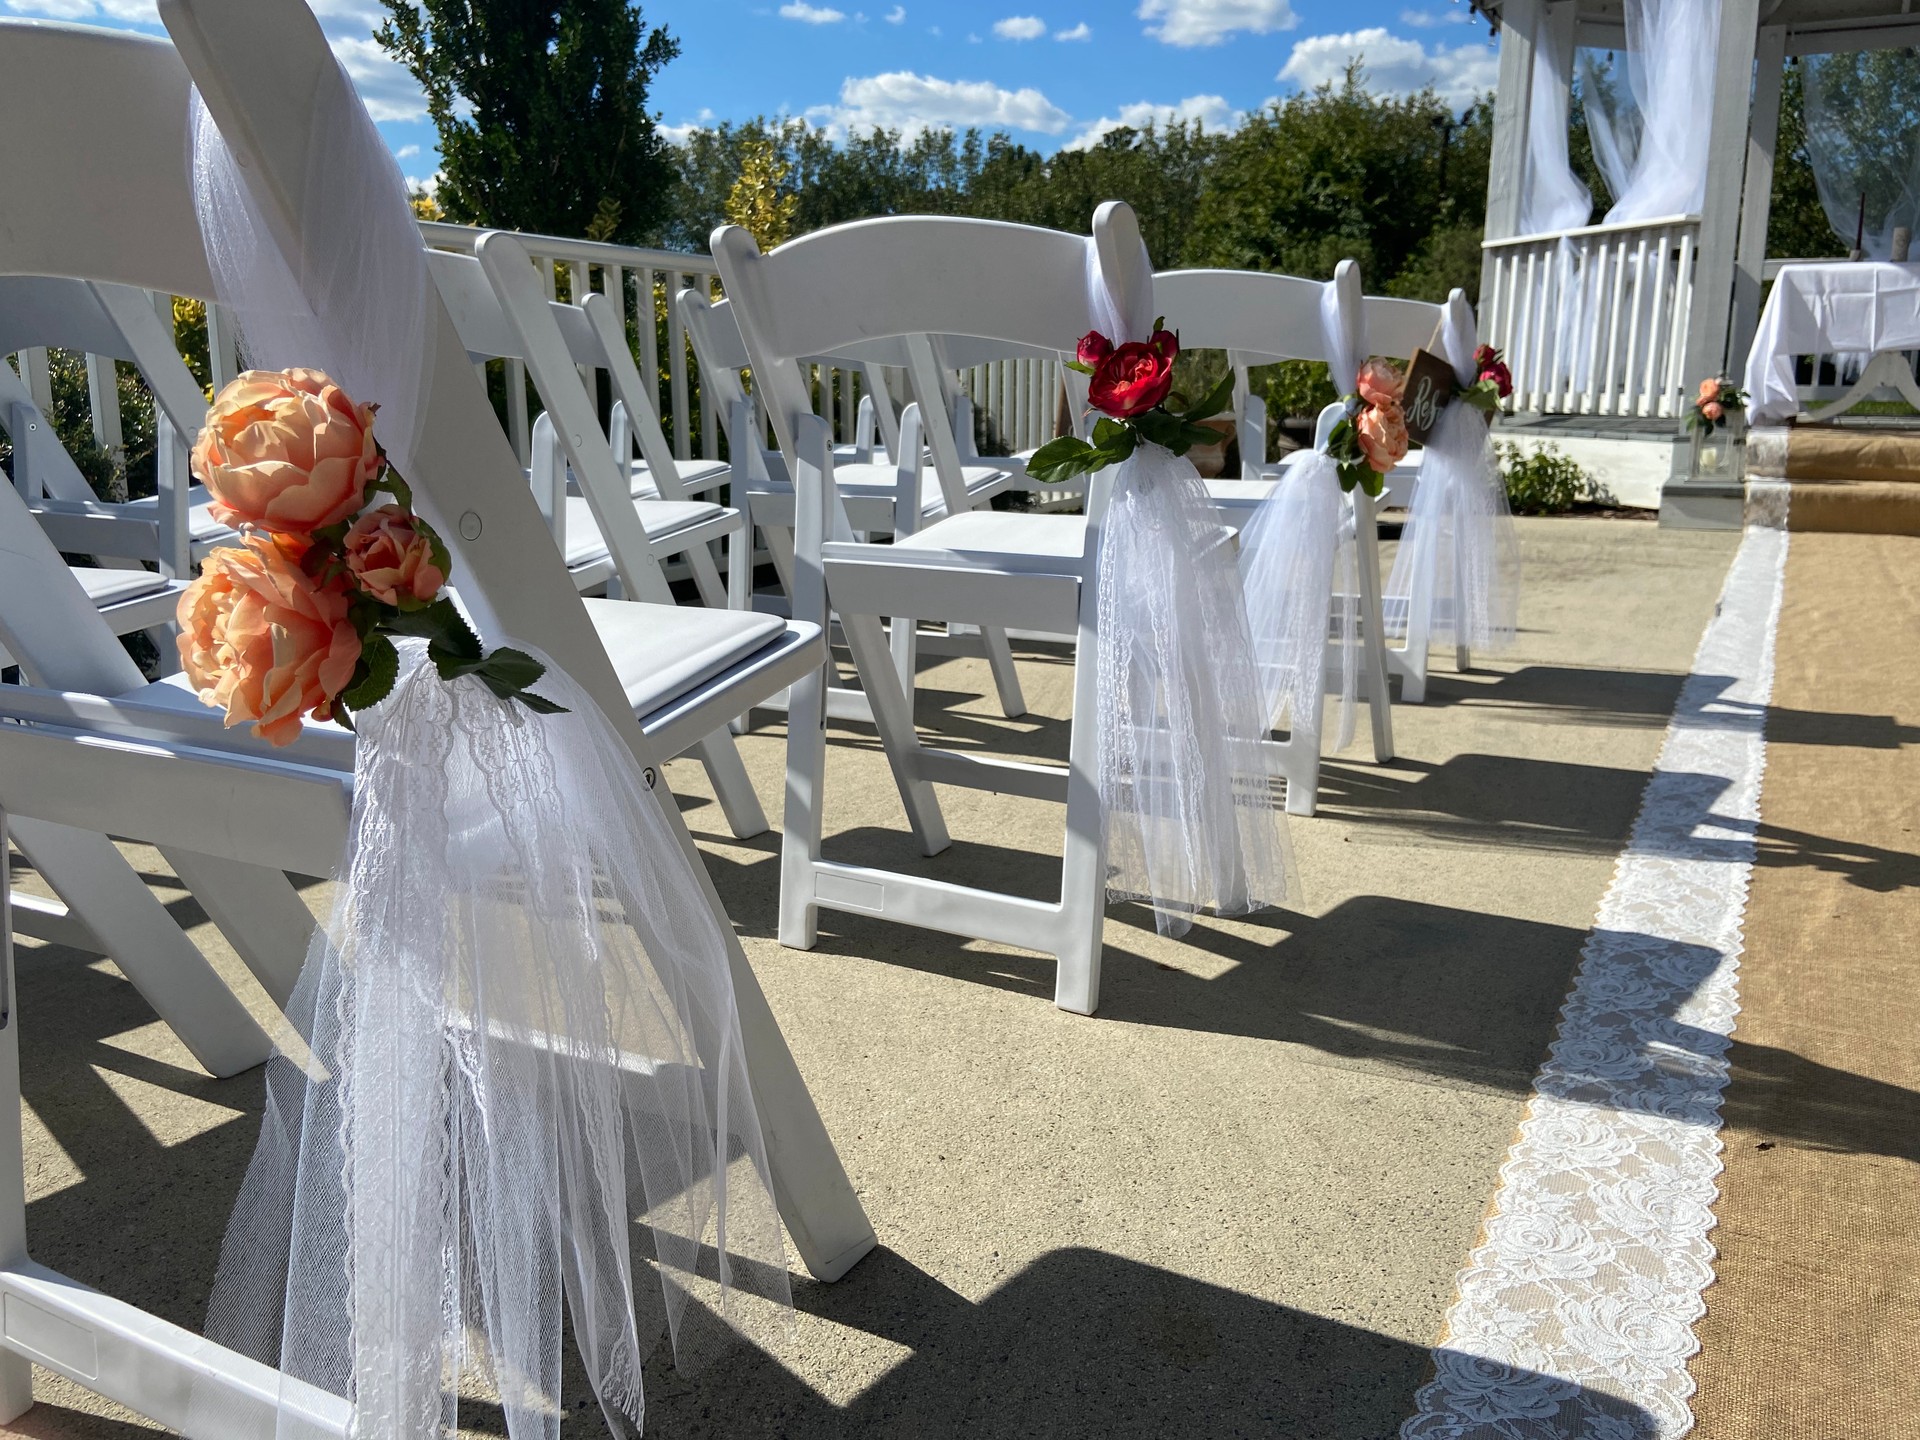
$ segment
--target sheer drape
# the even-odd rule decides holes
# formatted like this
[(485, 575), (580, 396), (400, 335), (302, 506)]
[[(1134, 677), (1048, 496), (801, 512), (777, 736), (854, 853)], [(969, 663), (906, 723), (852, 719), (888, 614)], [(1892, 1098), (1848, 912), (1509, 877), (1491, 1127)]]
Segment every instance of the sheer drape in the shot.
[(1822, 205), (1837, 236), (1850, 249), (1860, 229), (1862, 198), (1865, 202), (1863, 248), (1869, 258), (1883, 260), (1892, 256), (1892, 232), (1897, 226), (1920, 232), (1920, 55), (1911, 49), (1804, 56), (1800, 59), (1807, 148)]
[(1574, 174), (1569, 161), (1569, 78), (1557, 46), (1544, 33), (1536, 36), (1527, 134), (1528, 140), (1519, 230), (1523, 235), (1548, 233), (1584, 226), (1591, 215), (1592, 198), (1585, 184)]
[[(512, 1440), (558, 1440), (563, 1310), (608, 1425), (619, 1436), (642, 1424), (641, 1359), (663, 1329), (683, 1361), (756, 1324), (778, 1333), (792, 1313), (782, 1234), (735, 1009), (727, 936), (623, 737), (588, 695), (550, 663), (538, 689), (568, 712), (538, 718), (469, 677), (443, 682), (420, 642), (407, 640), (394, 693), (359, 716), (352, 826), (332, 920), (314, 939), (269, 1068), (261, 1136), (227, 1232), (208, 1310), (208, 1338), (281, 1369), (274, 1403), (280, 1440), (311, 1435), (315, 1387), (351, 1402), (357, 1440), (414, 1440), (455, 1431), (461, 1396), (497, 1398)], [(419, 444), (434, 323), (431, 280), (397, 167), (341, 70), (320, 77), (304, 199), (290, 236), (263, 224), (254, 170), (239, 165), (197, 94), (191, 108), (194, 197), (219, 298), (235, 316), (252, 365), (322, 367), (380, 412), (376, 433), (403, 472)], [(243, 1433), (231, 1391), (199, 1389), (184, 1429), (190, 1436)]]

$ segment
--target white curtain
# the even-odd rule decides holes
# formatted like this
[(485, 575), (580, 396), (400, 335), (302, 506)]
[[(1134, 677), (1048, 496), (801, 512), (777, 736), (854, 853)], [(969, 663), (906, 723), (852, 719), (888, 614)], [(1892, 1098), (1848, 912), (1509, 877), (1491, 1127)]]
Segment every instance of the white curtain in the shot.
[[(1863, 248), (1870, 259), (1890, 259), (1893, 231), (1897, 226), (1920, 232), (1920, 55), (1910, 49), (1893, 50), (1805, 56), (1801, 62), (1807, 145), (1818, 193), (1831, 225), (1846, 247), (1852, 247), (1857, 233), (1863, 234)], [(1866, 215), (1861, 231), (1862, 198)]]
[(1618, 52), (1583, 51), (1578, 59), (1583, 105), (1595, 157), (1614, 199), (1605, 219), (1610, 224), (1700, 212), (1710, 160), (1710, 124), (1722, 0), (1625, 0), (1626, 50)]
[(1528, 143), (1518, 232), (1531, 235), (1566, 230), (1587, 224), (1593, 200), (1587, 188), (1574, 173), (1569, 162), (1569, 78), (1562, 56), (1543, 26), (1535, 44), (1527, 134)]

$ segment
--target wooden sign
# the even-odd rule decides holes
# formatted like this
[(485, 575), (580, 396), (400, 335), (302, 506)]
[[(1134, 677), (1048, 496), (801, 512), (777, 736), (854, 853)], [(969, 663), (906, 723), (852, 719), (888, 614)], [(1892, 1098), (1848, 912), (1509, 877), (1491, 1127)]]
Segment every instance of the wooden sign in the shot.
[(1424, 444), (1437, 425), (1440, 415), (1455, 398), (1455, 373), (1452, 364), (1439, 355), (1423, 348), (1414, 352), (1407, 373), (1403, 393), (1403, 407), (1408, 435), (1413, 442)]

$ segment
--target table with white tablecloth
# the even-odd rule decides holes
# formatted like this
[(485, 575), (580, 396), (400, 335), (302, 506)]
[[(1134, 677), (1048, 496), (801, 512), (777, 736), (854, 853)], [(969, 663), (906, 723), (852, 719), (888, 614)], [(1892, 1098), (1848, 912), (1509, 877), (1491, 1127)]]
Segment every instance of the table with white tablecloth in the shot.
[(1749, 415), (1757, 423), (1784, 421), (1800, 413), (1801, 405), (1794, 377), (1794, 357), (1801, 355), (1875, 354), (1920, 349), (1920, 263), (1862, 262), (1810, 262), (1783, 266), (1775, 280), (1746, 363), (1744, 385), (1749, 394)]

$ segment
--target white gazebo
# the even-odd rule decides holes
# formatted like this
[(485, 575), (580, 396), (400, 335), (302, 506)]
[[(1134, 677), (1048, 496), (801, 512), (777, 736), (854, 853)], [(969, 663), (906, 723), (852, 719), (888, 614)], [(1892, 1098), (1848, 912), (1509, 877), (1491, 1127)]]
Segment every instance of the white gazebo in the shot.
[[(1789, 57), (1920, 45), (1920, 17), (1909, 0), (1471, 0), (1498, 29), (1500, 56), (1485, 231), (1481, 308), (1482, 337), (1505, 349), (1516, 380), (1515, 409), (1543, 416), (1592, 416), (1596, 425), (1657, 432), (1659, 419), (1681, 420), (1693, 386), (1704, 376), (1739, 372), (1755, 333), (1768, 266), (1766, 240), (1784, 69)], [(1629, 217), (1591, 226), (1566, 188), (1565, 134), (1577, 50), (1628, 50), (1631, 29), (1669, 90), (1669, 105), (1688, 109), (1687, 124), (1649, 116), (1647, 143), (1663, 149), (1661, 172)], [(1561, 224), (1542, 223), (1557, 207)]]

